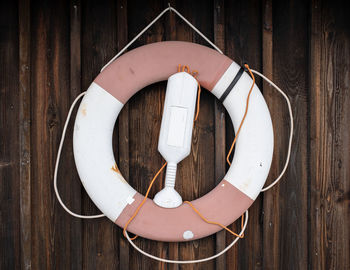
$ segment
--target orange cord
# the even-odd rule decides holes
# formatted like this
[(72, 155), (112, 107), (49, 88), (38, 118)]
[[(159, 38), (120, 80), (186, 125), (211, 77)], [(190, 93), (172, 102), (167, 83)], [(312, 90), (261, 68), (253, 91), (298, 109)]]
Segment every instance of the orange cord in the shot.
[[(184, 203), (186, 203), (197, 213), (199, 217), (207, 223), (215, 225), (217, 225), (231, 233), (233, 235), (237, 237), (242, 238), (244, 237), (244, 234), (240, 235), (234, 232), (225, 226), (220, 223), (212, 221), (210, 221), (203, 216), (193, 205), (190, 201), (184, 201)], [(244, 223), (244, 215), (242, 215), (241, 218), (241, 225), (243, 229)]]
[(200, 107), (200, 102), (201, 90), (201, 86), (199, 82), (196, 77), (197, 77), (198, 73), (199, 72), (195, 70), (193, 71), (192, 71), (191, 75), (194, 77), (197, 82), (198, 86), (197, 101), (196, 110), (196, 114), (194, 120), (194, 122), (197, 121), (199, 115)]
[[(246, 63), (245, 66), (248, 70), (253, 80), (253, 83), (249, 91), (246, 102), (246, 107), (244, 115), (242, 119), (239, 127), (232, 144), (226, 159), (227, 163), (231, 165), (229, 158), (230, 156), (245, 119), (248, 111), (249, 101), (250, 95), (253, 89), (255, 82), (255, 78), (248, 65)], [(131, 222), (136, 216), (147, 199), (151, 188), (159, 175), (168, 163), (166, 161), (153, 178), (150, 183), (144, 198), (137, 208), (134, 213), (127, 222), (124, 227), (123, 231), (124, 237), (128, 226)], [(199, 217), (207, 223), (217, 225), (229, 232), (236, 237), (243, 238), (244, 234), (240, 235), (234, 232), (225, 226), (220, 223), (208, 220), (194, 207), (192, 203), (188, 201), (183, 202), (186, 203), (193, 209), (195, 213), (197, 213)], [(197, 80), (198, 86), (198, 95), (197, 102), (196, 115), (194, 121), (198, 120), (201, 89), (200, 84), (196, 78), (198, 72), (193, 70), (191, 74), (189, 67), (187, 65), (183, 65), (182, 72), (187, 72), (193, 76)], [(244, 214), (241, 217), (241, 229), (244, 225)], [(178, 68), (179, 73), (181, 70), (181, 66), (179, 63)], [(137, 235), (130, 239), (133, 240), (137, 238)]]
[[(198, 86), (197, 102), (196, 107), (196, 114), (194, 119), (194, 123), (198, 118), (200, 109), (200, 103), (201, 87), (199, 81), (197, 80), (198, 72), (197, 70), (193, 70), (191, 73), (189, 67), (186, 65), (185, 64), (182, 68), (182, 72), (186, 72), (190, 74), (196, 79)], [(178, 67), (177, 71), (180, 72), (181, 72), (181, 64), (179, 64)]]
[[(123, 230), (123, 233), (125, 237), (125, 232), (127, 228), (130, 223), (136, 216), (143, 205), (146, 201), (149, 194), (151, 188), (153, 184), (157, 178), (158, 176), (165, 167), (167, 164), (167, 162), (165, 162), (153, 178), (151, 182), (150, 183), (144, 198), (137, 208), (132, 216), (127, 222)], [(136, 236), (132, 238), (130, 239), (133, 240), (137, 238), (137, 236)]]
[(233, 148), (235, 144), (239, 134), (242, 126), (244, 122), (247, 115), (249, 103), (250, 96), (252, 91), (255, 84), (255, 78), (248, 65), (247, 64), (243, 65), (247, 68), (253, 80), (253, 82), (248, 94), (246, 101), (246, 105), (245, 112), (242, 119), (236, 134), (234, 139), (227, 156), (226, 159), (227, 163), (231, 166), (231, 162), (230, 162), (229, 158), (232, 152)]

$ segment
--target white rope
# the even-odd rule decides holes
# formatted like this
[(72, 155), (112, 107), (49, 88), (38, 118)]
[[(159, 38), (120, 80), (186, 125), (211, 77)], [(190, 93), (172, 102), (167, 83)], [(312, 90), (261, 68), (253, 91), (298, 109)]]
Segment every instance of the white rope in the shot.
[[(211, 260), (216, 258), (222, 255), (230, 249), (240, 238), (241, 237), (236, 237), (227, 247), (218, 253), (212, 256), (201, 259), (193, 260), (173, 260), (165, 259), (155, 256), (144, 251), (137, 246), (136, 245), (130, 238), (126, 230), (125, 234), (128, 241), (137, 251), (146, 256), (161, 262), (169, 263), (182, 264), (199, 263)], [(244, 225), (240, 233), (239, 232), (239, 236), (243, 235), (247, 225), (248, 221), (248, 210), (246, 210), (245, 213), (245, 220)]]
[(293, 114), (290, 101), (287, 95), (275, 84), (269, 79), (265, 76), (259, 72), (251, 69), (252, 72), (256, 74), (262, 78), (275, 88), (284, 98), (288, 106), (289, 113), (290, 119), (290, 131), (288, 147), (287, 155), (285, 163), (283, 169), (277, 178), (269, 185), (261, 190), (261, 192), (264, 192), (270, 189), (279, 182), (282, 177), (286, 171), (287, 168), (289, 163), (291, 153), (292, 143), (293, 134), (294, 126), (293, 122), (294, 122), (293, 118)]
[[(70, 108), (63, 128), (62, 135), (59, 146), (56, 161), (54, 173), (54, 190), (57, 198), (62, 207), (66, 212), (75, 217), (85, 219), (92, 219), (106, 216), (104, 214), (94, 215), (88, 216), (77, 214), (71, 211), (63, 202), (60, 196), (57, 186), (57, 177), (60, 158), (67, 128), (74, 108), (79, 99), (87, 93), (83, 92), (77, 96), (73, 102)], [(136, 245), (130, 238), (127, 231), (125, 231), (126, 237), (130, 244), (138, 251), (142, 254), (153, 259), (163, 262), (170, 263), (184, 264), (205, 262), (216, 258), (220, 256), (229, 250), (241, 237), (236, 237), (231, 244), (224, 249), (218, 253), (212, 256), (206, 258), (195, 260), (188, 260), (184, 261), (164, 259), (153, 255), (146, 252), (142, 250), (138, 247)], [(240, 233), (239, 232), (239, 236), (243, 235), (247, 226), (249, 216), (248, 215), (248, 209), (245, 213), (245, 218), (244, 225)]]
[(223, 52), (212, 42), (199, 30), (192, 24), (180, 13), (175, 9), (169, 5), (169, 10), (173, 11), (185, 22), (206, 41), (216, 50), (221, 54), (223, 54)]
[[(90, 219), (104, 217), (105, 215), (103, 214), (87, 216), (74, 213), (64, 204), (59, 194), (57, 187), (57, 175), (61, 153), (67, 128), (73, 109), (80, 98), (87, 92), (83, 92), (75, 99), (71, 106), (67, 116), (58, 150), (54, 173), (54, 188), (56, 196), (63, 209), (71, 215), (78, 218), (86, 219)], [(101, 70), (101, 72), (113, 62), (117, 58), (122, 54), (145, 32), (168, 11), (173, 11), (197, 33), (213, 47), (217, 51), (222, 54), (224, 53), (201, 32), (176, 10), (169, 5), (169, 7), (165, 9), (148, 25), (137, 35), (104, 66)], [(275, 179), (273, 183), (260, 191), (262, 192), (267, 191), (275, 185), (281, 179), (285, 172), (289, 163), (292, 143), (293, 127), (293, 116), (290, 102), (286, 94), (270, 80), (262, 74), (254, 70), (250, 70), (254, 73), (260, 76), (272, 85), (276, 90), (280, 92), (287, 102), (290, 118), (290, 134), (286, 161), (283, 169), (279, 176)], [(125, 234), (127, 239), (132, 246), (143, 255), (161, 262), (182, 264), (197, 263), (208, 261), (217, 258), (229, 250), (240, 238), (236, 237), (225, 249), (214, 255), (203, 259), (182, 261), (180, 260), (170, 260), (161, 258), (148, 253), (140, 249), (130, 238), (126, 230)], [(239, 236), (243, 235), (247, 225), (248, 219), (248, 211), (246, 209), (244, 226), (239, 234)]]
[(104, 66), (102, 68), (100, 72), (101, 72), (106, 68), (117, 58), (127, 50), (137, 39), (141, 36), (156, 22), (167, 12), (169, 11), (173, 11), (175, 13), (185, 22), (197, 33), (206, 41), (216, 50), (220, 53), (223, 54), (223, 52), (211, 41), (199, 30), (191, 23), (180, 13), (174, 8), (169, 5), (169, 7), (165, 9), (138, 34), (122, 49)]
[[(262, 189), (261, 192), (264, 192), (270, 189), (277, 184), (284, 174), (288, 166), (290, 158), (292, 143), (292, 139), (294, 127), (293, 120), (293, 115), (291, 105), (288, 96), (275, 84), (265, 76), (259, 72), (255, 70), (251, 69), (252, 72), (261, 77), (269, 83), (283, 96), (287, 103), (289, 112), (290, 120), (290, 131), (288, 149), (287, 156), (284, 167), (282, 171), (278, 177), (268, 186)], [(233, 242), (220, 252), (212, 256), (206, 258), (195, 260), (184, 260), (186, 261), (164, 259), (153, 255), (146, 252), (139, 248), (130, 238), (126, 230), (125, 234), (128, 241), (135, 249), (143, 255), (161, 262), (170, 263), (180, 264), (199, 263), (211, 260), (216, 258), (222, 255), (230, 249), (240, 238), (236, 237)], [(239, 235), (241, 236), (244, 232), (246, 228), (248, 220), (248, 210), (246, 210), (245, 215), (245, 220), (244, 225)]]
[(83, 92), (77, 96), (72, 104), (68, 113), (66, 121), (63, 128), (62, 135), (58, 150), (55, 167), (54, 174), (54, 190), (57, 198), (63, 209), (71, 215), (78, 218), (86, 219), (90, 219), (104, 217), (105, 215), (103, 214), (87, 216), (74, 213), (64, 204), (59, 194), (59, 192), (57, 186), (57, 177), (60, 158), (63, 145), (67, 128), (68, 126), (71, 115), (76, 104), (81, 97), (85, 95), (86, 92)]

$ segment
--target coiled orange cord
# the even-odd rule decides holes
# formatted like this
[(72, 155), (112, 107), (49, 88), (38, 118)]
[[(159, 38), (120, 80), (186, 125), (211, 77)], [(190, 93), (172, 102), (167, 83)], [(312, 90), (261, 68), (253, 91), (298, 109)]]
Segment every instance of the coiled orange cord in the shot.
[[(246, 63), (244, 66), (247, 68), (253, 80), (253, 82), (248, 94), (246, 101), (246, 105), (245, 112), (242, 119), (228, 154), (226, 158), (227, 164), (231, 165), (229, 158), (231, 154), (236, 141), (246, 117), (248, 110), (250, 96), (252, 91), (255, 84), (255, 78), (248, 65)], [(148, 197), (150, 190), (158, 176), (163, 170), (167, 164), (167, 162), (165, 162), (153, 178), (150, 183), (144, 198), (137, 208), (134, 213), (126, 223), (124, 227), (123, 231), (124, 237), (128, 226), (136, 216), (146, 201)], [(188, 201), (184, 201), (184, 203), (188, 204), (201, 219), (207, 223), (217, 225), (224, 229), (236, 237), (243, 238), (244, 234), (240, 235), (234, 232), (222, 224), (217, 222), (211, 221), (207, 219), (194, 207), (192, 203)], [(200, 106), (200, 99), (201, 89), (200, 84), (196, 78), (199, 72), (195, 71), (190, 72), (189, 66), (185, 65), (182, 67), (182, 72), (187, 72), (193, 76), (197, 80), (198, 86), (198, 95), (197, 102), (196, 115), (194, 120), (195, 122), (198, 118)], [(241, 226), (243, 229), (244, 223), (244, 214), (241, 217)], [(181, 70), (181, 66), (179, 63), (178, 68), (179, 73)], [(137, 238), (137, 235), (130, 239), (133, 240)]]

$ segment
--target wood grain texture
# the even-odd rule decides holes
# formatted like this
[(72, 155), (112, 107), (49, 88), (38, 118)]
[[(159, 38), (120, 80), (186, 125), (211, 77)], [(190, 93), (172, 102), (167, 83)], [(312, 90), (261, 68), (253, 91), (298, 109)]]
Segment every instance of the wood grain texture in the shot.
[[(129, 105), (125, 104), (118, 118), (118, 122), (117, 126), (118, 134), (117, 138), (118, 142), (115, 149), (117, 149), (119, 160), (118, 164), (119, 168), (125, 179), (129, 180), (130, 175), (129, 172), (129, 111)], [(120, 51), (128, 42), (127, 12), (128, 7), (126, 0), (120, 0), (116, 2), (117, 23), (117, 27), (116, 31), (117, 37), (117, 50)], [(122, 234), (120, 234), (119, 241), (119, 268), (127, 270), (130, 269), (129, 266), (130, 257), (129, 256), (129, 243)]]
[[(117, 22), (116, 18), (117, 14), (116, 2), (107, 0), (105, 1), (82, 1), (82, 57), (81, 61), (82, 65), (82, 90), (86, 90), (105, 64), (117, 53)], [(106, 218), (95, 220), (88, 220), (83, 222), (83, 260), (82, 267), (85, 269), (114, 269), (118, 267), (119, 263), (119, 238), (120, 232), (119, 228)], [(83, 196), (83, 209), (85, 213), (98, 213), (99, 211), (84, 191)]]
[[(280, 257), (275, 255), (279, 253), (279, 232), (277, 224), (279, 224), (280, 211), (279, 202), (280, 198), (278, 185), (263, 194), (263, 202), (264, 206), (263, 211), (263, 266), (267, 268), (273, 269), (278, 267)], [(279, 96), (277, 96), (275, 90), (267, 83), (263, 83), (263, 90), (264, 96), (269, 107), (270, 112), (272, 116), (274, 131), (274, 150), (272, 163), (266, 186), (279, 176), (281, 169), (281, 161), (284, 157), (281, 153), (281, 149), (285, 154), (285, 149), (282, 150), (282, 146), (288, 141), (284, 140), (282, 144), (279, 130), (283, 128), (284, 121), (282, 117), (276, 117), (284, 108), (283, 104), (284, 100)], [(263, 42), (262, 46), (263, 54), (263, 73), (272, 80), (274, 80), (273, 73), (273, 5), (271, 0), (267, 0), (263, 2), (263, 18), (262, 38)], [(284, 177), (282, 181), (286, 180)]]
[[(140, 194), (145, 194), (148, 186), (153, 177), (165, 161), (162, 158), (157, 150), (159, 133), (164, 100), (166, 83), (158, 83), (147, 87), (130, 99), (129, 104), (129, 154), (130, 162), (129, 177), (128, 181)], [(162, 9), (159, 1), (150, 1), (141, 3), (132, 2), (128, 3), (128, 8), (129, 12), (128, 17), (136, 19), (130, 21), (128, 25), (129, 39), (133, 37), (159, 13)], [(130, 263), (130, 269), (164, 269), (165, 265), (141, 255), (133, 249), (130, 249), (130, 257), (134, 259)], [(167, 253), (167, 245), (161, 242), (157, 242), (144, 239), (136, 239), (135, 243), (145, 251), (160, 257), (165, 257)], [(143, 36), (132, 47), (163, 40), (164, 30), (163, 24), (164, 18), (158, 22)], [(153, 198), (156, 192), (162, 188), (163, 184), (163, 172), (157, 180), (152, 189), (149, 197)]]
[[(279, 246), (272, 247), (276, 252), (271, 253), (268, 248), (272, 248), (271, 244), (265, 236), (264, 249), (264, 267), (270, 269), (282, 268), (287, 269), (305, 269), (307, 265), (307, 194), (308, 176), (307, 171), (308, 143), (307, 139), (308, 135), (308, 64), (307, 57), (308, 49), (305, 45), (308, 40), (307, 23), (307, 13), (308, 5), (303, 1), (295, 1), (286, 3), (273, 3), (273, 79), (286, 93), (289, 97), (293, 106), (295, 129), (294, 143), (291, 155), (291, 161), (283, 181), (273, 189), (280, 194), (278, 201), (264, 201), (264, 210), (277, 204), (279, 209), (276, 213), (269, 212), (271, 216), (264, 217), (264, 231), (270, 230), (270, 236), (279, 235), (275, 243)], [(284, 101), (274, 93), (274, 97), (271, 107), (273, 111), (274, 127), (276, 132), (275, 139), (277, 161), (272, 168), (272, 172), (280, 172), (283, 166), (286, 155), (289, 130), (287, 111)], [(279, 257), (277, 263), (276, 262), (275, 256)], [(281, 243), (290, 243), (282, 246)]]
[[(247, 62), (251, 68), (260, 70), (261, 66), (261, 25), (262, 21), (261, 16), (261, 2), (253, 0), (251, 1), (231, 2), (225, 3), (225, 10), (230, 10), (230, 15), (225, 17), (225, 30), (226, 54), (239, 64), (242, 65)], [(261, 219), (262, 207), (262, 197), (260, 196), (249, 209), (249, 220), (244, 239), (240, 240), (235, 247), (228, 251), (226, 263), (228, 269), (257, 269), (262, 268), (262, 223)], [(226, 142), (227, 152), (234, 138), (234, 134), (230, 116), (226, 113)], [(232, 227), (233, 231), (240, 232), (240, 222), (236, 222)], [(232, 235), (227, 234), (227, 243), (231, 242), (233, 238)], [(256, 82), (260, 86), (261, 80), (257, 79)]]
[[(19, 0), (0, 3), (0, 269), (199, 269), (350, 269), (350, 153), (350, 96), (350, 26), (349, 22), (350, 4), (343, 0), (278, 1), (266, 0), (226, 0), (194, 1), (170, 0), (172, 5), (239, 64), (246, 60), (252, 68), (260, 70), (284, 89), (291, 100), (295, 119), (294, 141), (290, 165), (281, 183), (259, 197), (250, 209), (250, 219), (245, 238), (225, 255), (212, 262), (190, 265), (163, 264), (142, 256), (132, 249), (122, 235), (122, 230), (106, 219), (80, 220), (69, 216), (58, 203), (53, 190), (52, 178), (59, 140), (70, 104), (81, 91), (85, 91), (107, 61), (168, 5), (165, 0), (139, 1), (116, 0), (57, 1)], [(163, 163), (157, 147), (165, 93), (166, 81), (147, 87), (133, 97), (124, 107), (116, 124), (113, 141), (115, 156), (125, 177), (139, 192), (144, 193), (151, 179)], [(176, 187), (183, 197), (190, 200), (203, 195), (213, 188), (222, 177), (227, 169), (224, 158), (234, 136), (230, 118), (220, 103), (207, 91), (202, 91), (200, 119), (195, 123), (191, 155), (179, 164)], [(91, 214), (99, 212), (82, 188), (76, 171), (72, 149), (73, 118), (68, 129), (58, 176), (58, 185), (62, 198), (71, 209), (78, 213)], [(223, 232), (188, 243), (166, 243), (137, 238), (136, 244), (148, 252), (163, 257), (178, 259), (202, 258), (214, 254), (232, 241), (232, 236)], [(283, 99), (267, 84), (257, 80), (271, 112), (275, 133), (275, 150), (268, 183), (278, 175), (284, 164), (289, 128), (287, 110)], [(167, 13), (130, 48), (162, 40), (183, 40), (209, 45), (173, 13)], [(152, 190), (151, 197), (163, 186), (164, 177), (162, 173)], [(230, 227), (239, 231), (238, 222)]]
[[(165, 28), (164, 26), (166, 40), (177, 40), (177, 16), (175, 13), (171, 12), (165, 17)], [(172, 259), (174, 260), (178, 260), (179, 258), (179, 243), (174, 242), (168, 244), (168, 252), (167, 257)], [(179, 270), (180, 266), (177, 264), (168, 264), (168, 269), (171, 270)], [(168, 1), (172, 6), (176, 6), (175, 0)]]
[(350, 160), (349, 152), (350, 142), (349, 132), (350, 104), (349, 92), (350, 58), (350, 28), (348, 15), (350, 10), (350, 3), (319, 1), (311, 1), (311, 30), (310, 63), (311, 70), (310, 77), (311, 90), (310, 95), (311, 124), (310, 129), (310, 205), (310, 232), (309, 261), (310, 269), (350, 269), (350, 263), (349, 251), (350, 247), (350, 231), (349, 227), (350, 217), (350, 184), (349, 180), (350, 172), (349, 168)]
[[(70, 88), (69, 97), (71, 102), (81, 93), (81, 79), (82, 75), (81, 66), (81, 12), (82, 10), (80, 0), (70, 1), (69, 9), (70, 13)], [(81, 194), (82, 188), (79, 177), (75, 168), (70, 164), (74, 163), (72, 139), (73, 129), (73, 121), (71, 121), (66, 136), (69, 138), (65, 146), (66, 148), (65, 152), (69, 154), (69, 155), (61, 161), (68, 160), (67, 163), (62, 162), (62, 166), (64, 163), (70, 170), (69, 172), (70, 178), (66, 184), (69, 188), (68, 196), (65, 197), (65, 201), (70, 203), (74, 209), (74, 211), (81, 213), (82, 209), (81, 205), (82, 203), (82, 199)], [(70, 228), (74, 230), (71, 239), (70, 253), (74, 259), (74, 263), (71, 264), (71, 268), (75, 269), (79, 269), (82, 264), (83, 253), (82, 238), (82, 220), (77, 219), (73, 219), (73, 223)], [(69, 215), (66, 212), (65, 215)]]
[[(59, 205), (53, 192), (53, 173), (57, 150), (63, 126), (71, 101), (70, 78), (70, 18), (70, 7), (68, 3), (60, 2), (53, 4), (32, 1), (31, 6), (31, 88), (32, 120), (31, 139), (33, 148), (31, 166), (32, 172), (31, 191), (32, 215), (32, 269), (44, 268), (48, 269), (77, 268), (81, 265), (81, 250), (80, 241), (81, 221), (70, 217)], [(59, 181), (58, 187), (64, 200), (68, 202), (68, 206), (80, 212), (80, 202), (79, 198), (80, 186), (75, 170), (72, 166), (73, 157), (71, 148), (73, 140), (69, 140), (64, 146), (60, 171), (58, 175)]]
[[(215, 130), (214, 128), (215, 136), (215, 162), (214, 171), (215, 183), (218, 184), (224, 178), (226, 171), (226, 151), (225, 120), (225, 109), (219, 100), (215, 99), (214, 102), (214, 116)], [(214, 0), (214, 41), (217, 46), (225, 53), (225, 5), (224, 1), (220, 0)], [(216, 252), (220, 252), (222, 250), (226, 247), (226, 231), (222, 230), (216, 234)], [(216, 269), (226, 270), (226, 254), (223, 255), (216, 259), (215, 265)]]
[[(178, 190), (181, 190), (181, 194), (184, 200), (192, 200), (204, 195), (212, 189), (215, 185), (215, 150), (215, 135), (214, 131), (215, 127), (214, 116), (214, 97), (207, 91), (203, 89), (200, 102), (200, 112), (199, 117), (194, 126), (192, 138), (192, 143), (191, 154), (178, 165), (179, 170), (177, 180)], [(205, 2), (201, 1), (192, 1), (187, 3), (183, 2), (175, 2), (177, 9), (182, 10), (182, 14), (198, 27), (209, 39), (213, 40), (214, 35), (213, 31), (214, 29), (212, 24), (208, 24), (208, 21), (214, 21), (213, 2), (209, 1)], [(179, 243), (179, 259), (186, 260), (197, 258), (202, 258), (213, 255), (216, 249), (216, 241), (214, 235), (209, 237), (191, 242), (183, 243)], [(208, 46), (208, 44), (185, 23), (177, 18), (177, 40), (191, 41)], [(179, 269), (211, 269), (215, 267), (215, 261), (210, 261), (205, 263), (190, 265), (182, 265)], [(194, 14), (193, 10), (197, 10)], [(198, 70), (199, 74), (202, 71)]]
[(20, 217), (21, 239), (20, 238), (21, 248), (20, 252), (21, 256), (21, 269), (31, 269), (31, 218), (32, 220), (31, 213), (31, 99), (30, 76), (30, 4), (29, 0), (21, 0), (19, 3), (19, 12), (18, 16), (19, 30), (19, 108), (19, 120), (20, 164)]
[(19, 62), (18, 51), (19, 47), (18, 40), (19, 31), (18, 18), (18, 6), (16, 2), (9, 1), (0, 3), (0, 34), (1, 38), (0, 47), (0, 61), (1, 65), (0, 80), (0, 203), (0, 251), (0, 269), (12, 269), (19, 268), (21, 264), (19, 257), (20, 251), (20, 239), (21, 235), (20, 226), (20, 192), (19, 188), (20, 182), (20, 164), (19, 162), (21, 146), (19, 141), (20, 137), (18, 127), (20, 107), (18, 85), (19, 87)]

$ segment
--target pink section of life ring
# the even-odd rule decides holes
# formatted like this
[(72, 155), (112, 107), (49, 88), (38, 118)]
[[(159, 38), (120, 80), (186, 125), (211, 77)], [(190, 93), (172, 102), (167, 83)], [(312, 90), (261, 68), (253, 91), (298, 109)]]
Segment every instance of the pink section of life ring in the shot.
[[(149, 44), (135, 49), (121, 56), (96, 77), (94, 82), (100, 86), (124, 104), (139, 90), (153, 83), (164, 80), (176, 72), (178, 64), (187, 65), (193, 70), (198, 70), (198, 80), (203, 87), (211, 91), (233, 61), (229, 58), (209, 48), (194, 43), (172, 41)], [(185, 241), (197, 239), (207, 236), (219, 231), (221, 227), (205, 223), (186, 203), (177, 208), (168, 209), (157, 206), (152, 200), (148, 199), (139, 213), (129, 226), (127, 230), (145, 238), (162, 241)], [(208, 219), (225, 225), (229, 225), (242, 215), (249, 206), (253, 203), (252, 199), (224, 179), (218, 186), (206, 195), (192, 202), (195, 207)], [(143, 198), (142, 194), (136, 193), (133, 203), (126, 206), (114, 223), (123, 228)], [(186, 238), (186, 233), (192, 236)]]

